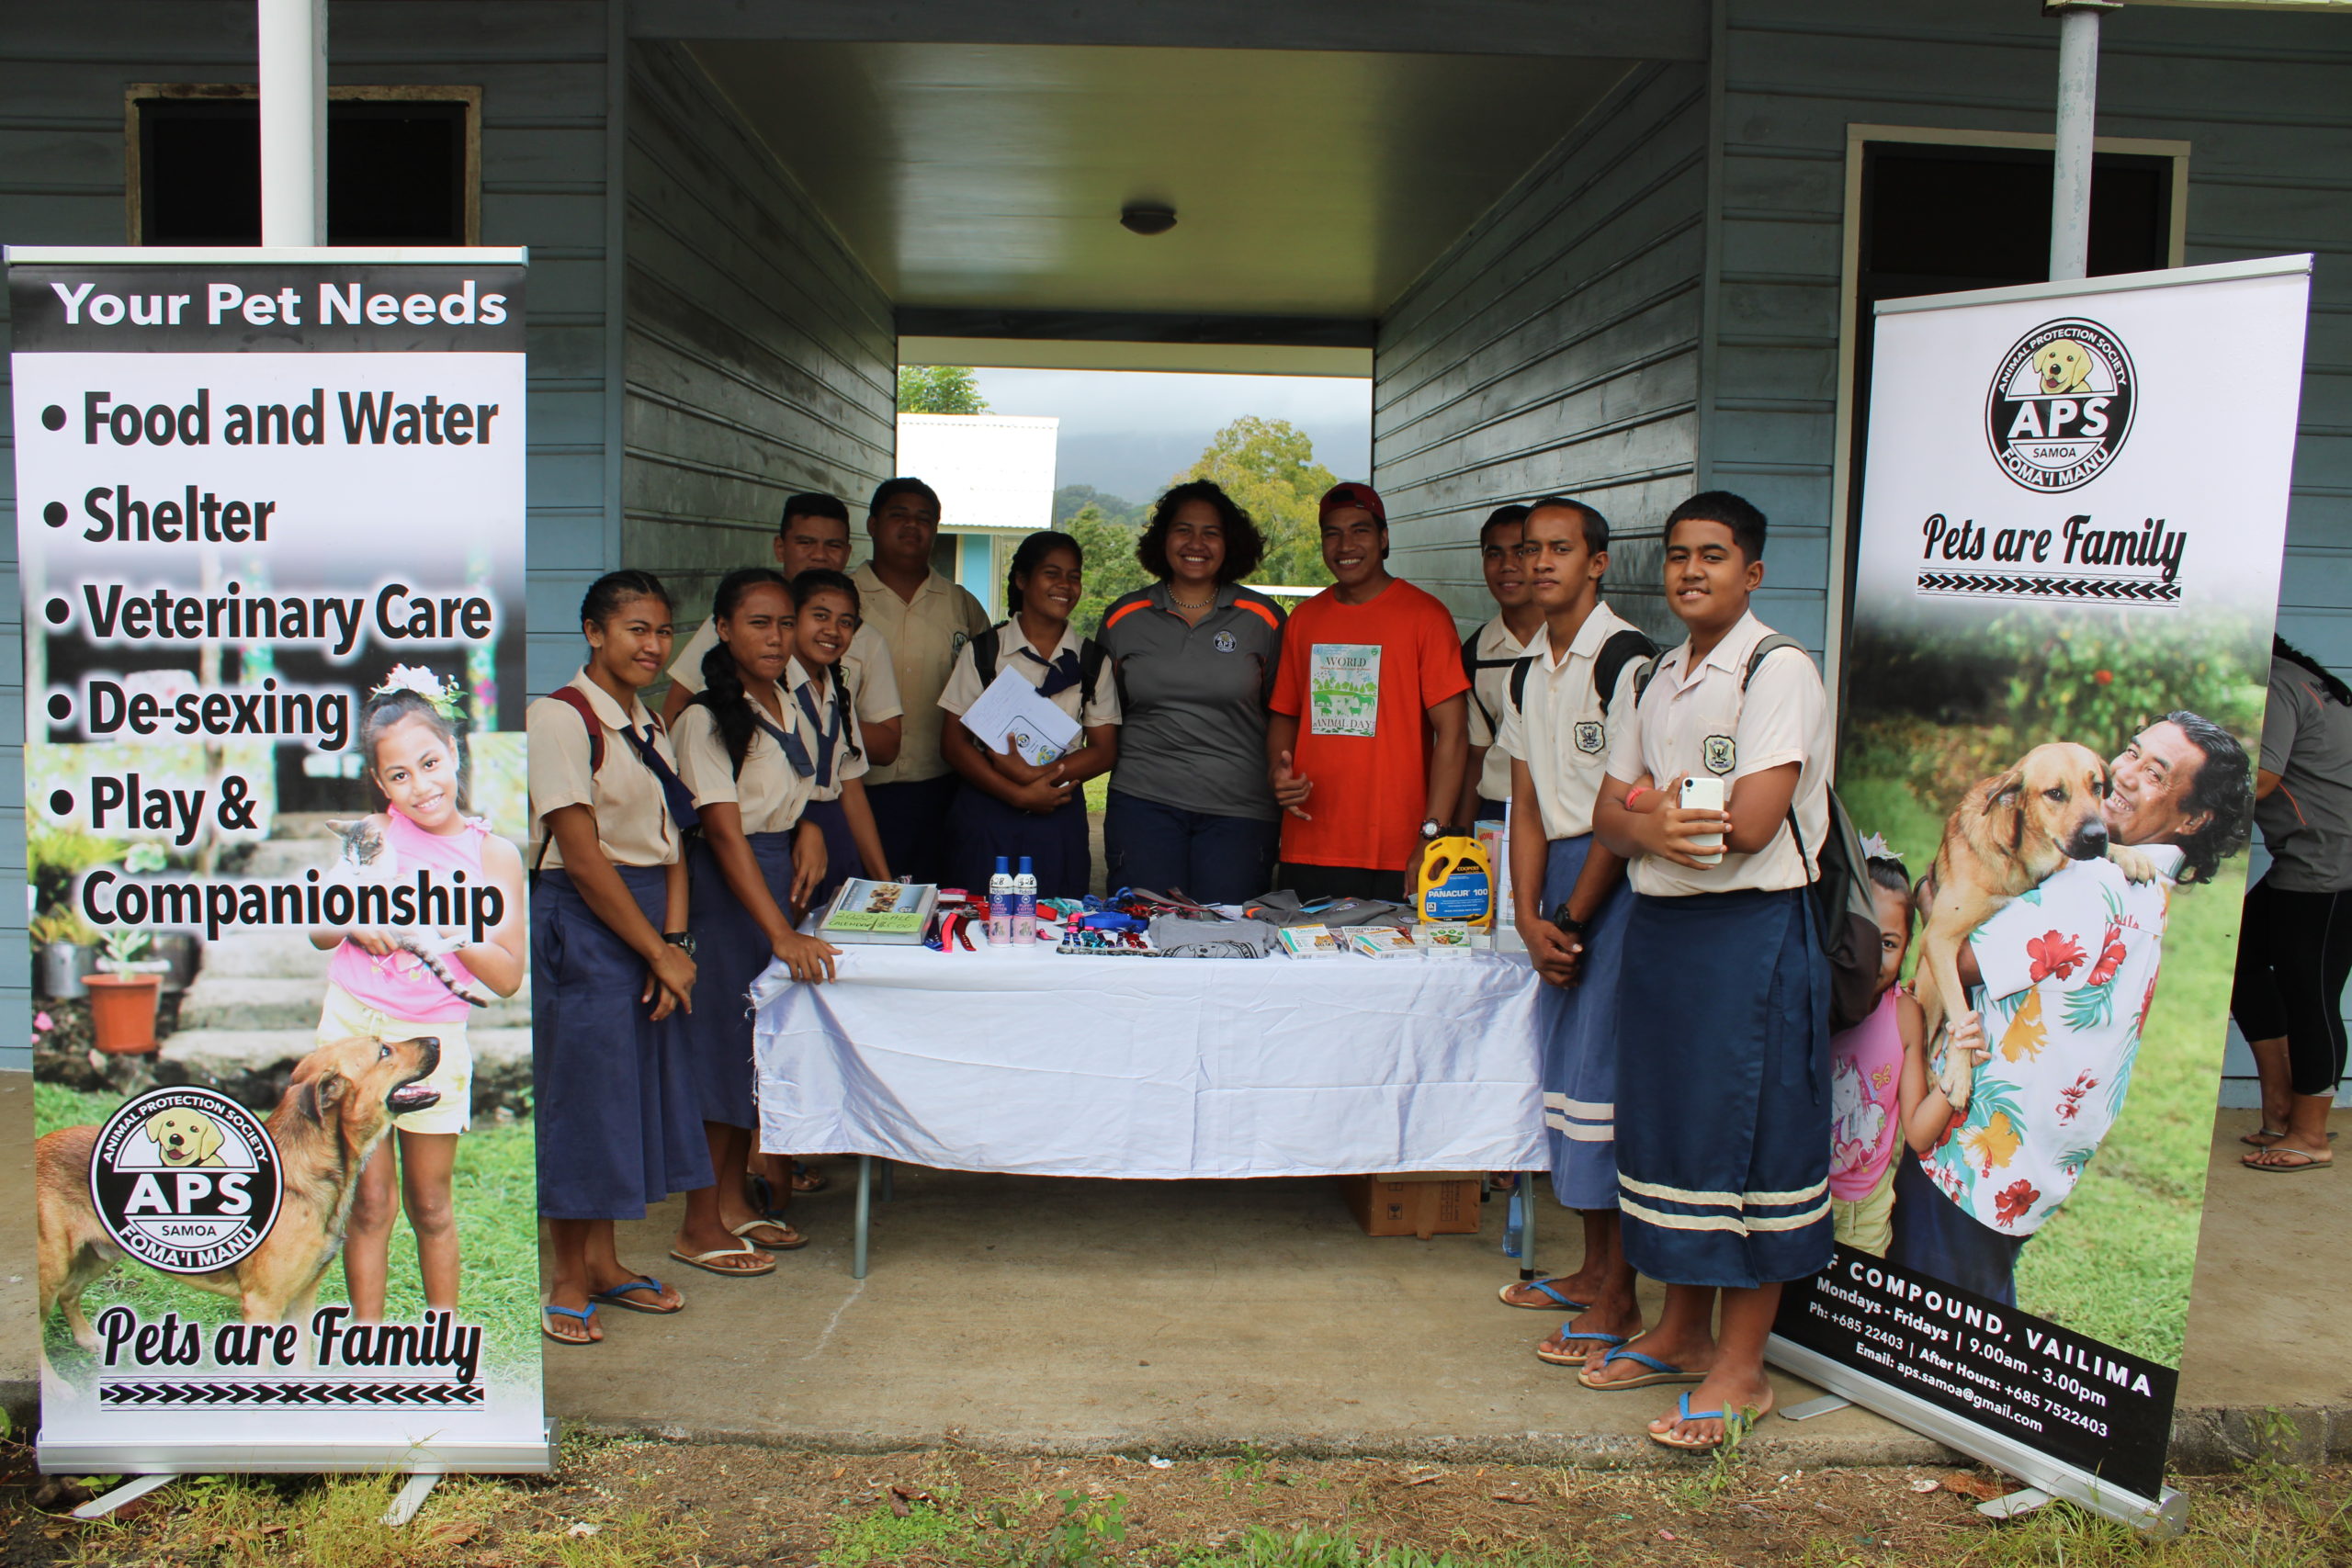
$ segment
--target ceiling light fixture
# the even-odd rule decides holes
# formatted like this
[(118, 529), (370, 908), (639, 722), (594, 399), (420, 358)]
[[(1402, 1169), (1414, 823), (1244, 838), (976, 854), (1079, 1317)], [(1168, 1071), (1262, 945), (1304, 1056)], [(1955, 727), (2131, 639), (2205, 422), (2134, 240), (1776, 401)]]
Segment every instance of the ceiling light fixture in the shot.
[(1122, 209), (1119, 219), (1121, 225), (1132, 232), (1146, 236), (1155, 236), (1170, 231), (1177, 223), (1177, 215), (1172, 208), (1161, 204), (1129, 204)]

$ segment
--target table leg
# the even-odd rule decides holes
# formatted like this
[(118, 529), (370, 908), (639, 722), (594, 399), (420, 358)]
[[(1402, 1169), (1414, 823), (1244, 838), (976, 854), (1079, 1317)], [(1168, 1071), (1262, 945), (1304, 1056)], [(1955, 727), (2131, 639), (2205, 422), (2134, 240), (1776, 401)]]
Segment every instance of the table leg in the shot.
[(895, 1197), (894, 1185), (894, 1163), (886, 1157), (880, 1161), (880, 1201), (886, 1202), (893, 1201)]
[(866, 1277), (873, 1182), (873, 1156), (861, 1155), (858, 1158), (858, 1177), (854, 1213), (853, 1277), (860, 1280)]
[[(1522, 1282), (1532, 1281), (1540, 1277), (1535, 1250), (1538, 1224), (1538, 1186), (1533, 1174), (1523, 1172), (1518, 1177), (1522, 1199), (1522, 1213), (1520, 1275)], [(1548, 1189), (1548, 1181), (1542, 1184)]]

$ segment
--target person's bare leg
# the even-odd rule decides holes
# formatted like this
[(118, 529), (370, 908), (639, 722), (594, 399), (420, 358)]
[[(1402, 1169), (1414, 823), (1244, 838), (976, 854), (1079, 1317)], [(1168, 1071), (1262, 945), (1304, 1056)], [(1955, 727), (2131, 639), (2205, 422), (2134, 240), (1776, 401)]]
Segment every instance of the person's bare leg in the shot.
[[(1717, 1351), (1712, 1325), (1717, 1289), (1704, 1286), (1668, 1285), (1664, 1308), (1657, 1325), (1640, 1336), (1633, 1347), (1643, 1354), (1685, 1371), (1706, 1371), (1713, 1366)], [(1655, 1370), (1625, 1358), (1603, 1367), (1606, 1348), (1591, 1352), (1584, 1376), (1596, 1384), (1633, 1381), (1653, 1374)]]
[(1590, 1350), (1610, 1348), (1586, 1339), (1569, 1343), (1562, 1339), (1563, 1333), (1606, 1334), (1628, 1340), (1643, 1332), (1643, 1318), (1635, 1296), (1635, 1276), (1623, 1256), (1620, 1213), (1614, 1209), (1579, 1210), (1585, 1238), (1585, 1258), (1573, 1280), (1585, 1281), (1578, 1290), (1570, 1290), (1567, 1280), (1560, 1287), (1574, 1299), (1589, 1303), (1589, 1307), (1544, 1340), (1543, 1348), (1567, 1354), (1579, 1345)]
[[(741, 1181), (731, 1178), (686, 1191), (684, 1215), (673, 1245), (675, 1252), (691, 1257), (711, 1254), (732, 1254), (723, 1258), (713, 1257), (700, 1266), (715, 1272), (763, 1272), (775, 1261), (771, 1255), (756, 1250), (743, 1251), (744, 1242), (733, 1235), (722, 1219), (722, 1186), (732, 1189), (740, 1202)], [(715, 1163), (736, 1129), (705, 1121), (706, 1140)], [(748, 1147), (747, 1144), (735, 1150), (732, 1165), (714, 1164), (718, 1171), (741, 1170)], [(750, 1218), (748, 1205), (744, 1205), (743, 1214)]]
[[(1782, 1290), (1779, 1282), (1748, 1289), (1723, 1289), (1721, 1322), (1706, 1379), (1690, 1391), (1689, 1407), (1694, 1412), (1719, 1411), (1729, 1416), (1749, 1412), (1758, 1416), (1771, 1409), (1774, 1395), (1764, 1371), (1763, 1355)], [(1722, 1418), (1684, 1420), (1670, 1413), (1648, 1424), (1652, 1433), (1697, 1443), (1721, 1440), (1725, 1431)]]
[(347, 1286), (355, 1322), (372, 1325), (381, 1321), (385, 1306), (390, 1234), (399, 1207), (397, 1190), (400, 1165), (394, 1139), (387, 1139), (376, 1149), (361, 1170), (346, 1221), (343, 1254)]
[[(732, 1237), (745, 1225), (757, 1225), (745, 1238), (763, 1247), (788, 1247), (797, 1235), (785, 1224), (767, 1221), (749, 1200), (744, 1180), (720, 1179), (713, 1187), (720, 1226)], [(752, 1130), (717, 1122), (705, 1122), (706, 1138), (715, 1172), (744, 1171), (752, 1157)]]
[(2288, 1127), (2295, 1099), (2287, 1037), (2283, 1036), (2247, 1043), (2256, 1066), (2260, 1094), (2260, 1121), (2258, 1130), (2249, 1137), (2264, 1144), (2276, 1143), (2278, 1134)]
[[(609, 1220), (584, 1222), (589, 1227), (584, 1253), (584, 1271), (589, 1290), (605, 1292), (641, 1277), (641, 1271), (629, 1267), (617, 1257), (615, 1223)], [(683, 1305), (683, 1298), (678, 1291), (666, 1283), (658, 1295), (641, 1290), (631, 1293), (629, 1300), (664, 1307)]]
[(459, 1139), (457, 1134), (395, 1134), (400, 1150), (403, 1206), (415, 1234), (420, 1277), (427, 1307), (455, 1312), (458, 1298), (461, 1267), (460, 1248), (452, 1192), (452, 1175)]
[[(611, 1252), (610, 1222), (551, 1219), (546, 1222), (548, 1232), (548, 1303), (582, 1312), (588, 1307), (591, 1289), (590, 1255), (596, 1227), (603, 1226), (604, 1252)], [(586, 1322), (559, 1314), (544, 1316), (545, 1330), (558, 1337), (574, 1341), (601, 1340), (603, 1331), (592, 1317)]]
[(2245, 1157), (2246, 1165), (2278, 1168), (2332, 1163), (2333, 1156), (2328, 1126), (2332, 1108), (2333, 1095), (2294, 1095), (2282, 1136)]

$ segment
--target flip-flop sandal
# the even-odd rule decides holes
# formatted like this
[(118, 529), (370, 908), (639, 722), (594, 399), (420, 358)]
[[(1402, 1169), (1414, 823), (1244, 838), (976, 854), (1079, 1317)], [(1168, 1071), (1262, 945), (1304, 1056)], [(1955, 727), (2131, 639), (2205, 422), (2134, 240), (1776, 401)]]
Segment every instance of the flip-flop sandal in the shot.
[(2262, 1152), (2271, 1155), (2283, 1155), (2289, 1156), (2289, 1163), (2282, 1163), (2270, 1159), (2243, 1158), (2240, 1163), (2244, 1168), (2256, 1172), (2274, 1174), (2290, 1174), (2332, 1168), (2334, 1156), (2323, 1159), (2301, 1150), (2286, 1149), (2273, 1145)]
[(589, 1337), (573, 1337), (556, 1334), (549, 1329), (545, 1320), (548, 1315), (560, 1315), (575, 1319), (585, 1325), (592, 1321), (598, 1308), (593, 1303), (584, 1309), (573, 1309), (546, 1303), (542, 1307), (542, 1337), (560, 1344), (577, 1347), (599, 1343), (595, 1339)]
[[(796, 1250), (809, 1245), (809, 1238), (780, 1219), (762, 1218), (745, 1222), (730, 1229), (730, 1234), (763, 1251), (775, 1252)], [(752, 1242), (747, 1233), (761, 1229), (775, 1231), (789, 1238), (777, 1243)]]
[[(1698, 1383), (1704, 1381), (1705, 1373), (1688, 1371), (1634, 1349), (1620, 1348), (1606, 1350), (1600, 1370), (1604, 1376), (1597, 1381), (1590, 1371), (1578, 1371), (1577, 1380), (1582, 1385), (1598, 1392), (1620, 1392), (1673, 1383)], [(1644, 1375), (1629, 1379), (1610, 1379), (1605, 1376), (1608, 1368), (1619, 1359), (1629, 1359), (1649, 1369)]]
[[(1571, 1331), (1565, 1327), (1557, 1337), (1565, 1345), (1586, 1340), (1609, 1349), (1614, 1349), (1627, 1343), (1626, 1337), (1605, 1333)], [(1582, 1366), (1589, 1353), (1571, 1354), (1549, 1349), (1547, 1341), (1537, 1344), (1534, 1352), (1538, 1359), (1551, 1364)]]
[(774, 1186), (764, 1175), (750, 1174), (746, 1176), (745, 1188), (747, 1201), (765, 1219), (775, 1221), (779, 1219), (783, 1212), (775, 1206)]
[(688, 1255), (673, 1248), (669, 1255), (673, 1260), (727, 1278), (752, 1278), (772, 1273), (777, 1266), (772, 1259), (761, 1267), (748, 1269), (725, 1267), (715, 1264), (714, 1259), (749, 1256), (765, 1250), (745, 1243), (736, 1247), (714, 1249), (695, 1255)]
[[(683, 1310), (683, 1299), (673, 1305), (658, 1305), (659, 1297), (664, 1287), (662, 1281), (649, 1275), (641, 1275), (626, 1282), (603, 1291), (592, 1292), (589, 1298), (592, 1303), (604, 1303), (624, 1310), (657, 1315), (668, 1315)], [(648, 1292), (652, 1299), (650, 1303), (628, 1299), (632, 1292)]]
[[(2265, 1149), (2276, 1146), (2277, 1142), (2282, 1140), (2290, 1134), (2286, 1132), (2262, 1128), (2255, 1133), (2244, 1135), (2238, 1140), (2241, 1144), (2258, 1149)], [(2332, 1130), (2327, 1135), (2330, 1142), (2334, 1142), (2338, 1134)], [(2271, 1142), (2256, 1141), (2267, 1139)]]
[(790, 1182), (795, 1194), (812, 1193), (827, 1190), (831, 1184), (827, 1177), (812, 1170), (805, 1163), (795, 1160)]
[[(1591, 1303), (1576, 1302), (1555, 1289), (1556, 1280), (1516, 1281), (1500, 1287), (1497, 1294), (1504, 1304), (1525, 1310), (1562, 1310), (1579, 1314), (1591, 1309)], [(1511, 1300), (1509, 1292), (1522, 1286), (1533, 1290), (1549, 1298), (1549, 1303), (1531, 1303)]]
[(1668, 1448), (1686, 1452), (1712, 1452), (1737, 1441), (1763, 1413), (1752, 1416), (1745, 1410), (1735, 1416), (1720, 1410), (1694, 1412), (1690, 1408), (1690, 1395), (1687, 1389), (1678, 1396), (1678, 1423), (1703, 1420), (1721, 1420), (1724, 1424), (1724, 1433), (1720, 1438), (1704, 1440), (1690, 1440), (1673, 1438), (1671, 1427), (1664, 1433), (1645, 1429), (1652, 1441)]

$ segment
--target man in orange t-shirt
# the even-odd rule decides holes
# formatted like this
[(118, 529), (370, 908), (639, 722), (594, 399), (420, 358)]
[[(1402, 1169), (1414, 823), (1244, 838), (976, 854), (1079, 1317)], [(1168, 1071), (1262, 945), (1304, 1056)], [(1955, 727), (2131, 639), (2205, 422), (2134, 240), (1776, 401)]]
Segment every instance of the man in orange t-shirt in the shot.
[(1467, 761), (1465, 679), (1453, 620), (1438, 598), (1386, 572), (1387, 526), (1384, 503), (1369, 486), (1346, 481), (1332, 488), (1319, 502), (1321, 548), (1335, 584), (1297, 608), (1286, 625), (1266, 736), (1275, 800), (1285, 810), (1278, 885), (1308, 898), (1352, 897), (1406, 900), (1408, 874), (1417, 868), (1424, 845), (1448, 829)]

